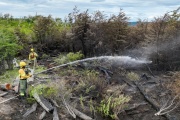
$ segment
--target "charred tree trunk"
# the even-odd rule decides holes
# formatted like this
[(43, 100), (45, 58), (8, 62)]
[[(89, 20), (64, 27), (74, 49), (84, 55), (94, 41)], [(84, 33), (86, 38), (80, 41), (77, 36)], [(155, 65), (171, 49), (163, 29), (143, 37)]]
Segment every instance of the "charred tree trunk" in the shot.
[(2, 74), (5, 70), (4, 60), (3, 58), (0, 62), (0, 74)]
[(6, 59), (9, 71), (10, 70), (14, 69), (13, 68), (13, 59), (11, 55), (8, 55), (8, 57)]

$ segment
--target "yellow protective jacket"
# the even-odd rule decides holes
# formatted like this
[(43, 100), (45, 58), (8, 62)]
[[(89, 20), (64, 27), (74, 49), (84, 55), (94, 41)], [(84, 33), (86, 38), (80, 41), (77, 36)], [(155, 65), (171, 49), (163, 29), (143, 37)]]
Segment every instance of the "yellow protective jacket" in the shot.
[(29, 60), (35, 60), (38, 56), (36, 52), (31, 52), (29, 55)]
[(19, 69), (19, 72), (20, 80), (26, 79), (30, 77), (32, 76), (28, 74), (28, 76), (25, 72), (25, 69), (21, 69), (23, 68)]

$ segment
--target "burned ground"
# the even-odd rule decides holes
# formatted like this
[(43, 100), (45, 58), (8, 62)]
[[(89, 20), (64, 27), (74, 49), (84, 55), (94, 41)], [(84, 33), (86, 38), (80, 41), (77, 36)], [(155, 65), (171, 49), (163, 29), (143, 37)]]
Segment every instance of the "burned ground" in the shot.
[[(92, 90), (87, 91), (87, 87), (91, 88), (94, 84), (90, 86), (87, 85), (81, 88), (81, 90), (77, 89), (73, 89), (73, 91), (68, 93), (69, 96), (65, 98), (67, 103), (83, 113), (94, 119), (99, 120), (108, 120), (113, 119), (96, 112), (89, 109), (91, 109), (87, 101), (92, 100), (95, 104), (95, 102), (100, 103), (103, 97), (108, 94), (112, 95), (119, 92), (119, 89), (114, 89), (119, 86), (123, 86), (120, 94), (131, 97), (130, 101), (126, 105), (124, 108), (117, 112), (118, 113), (115, 119), (124, 120), (180, 120), (180, 116), (179, 98), (174, 96), (178, 95), (173, 91), (177, 90), (177, 86), (175, 88), (173, 84), (178, 85), (177, 83), (178, 75), (173, 72), (165, 73), (161, 72), (156, 74), (152, 75), (149, 70), (144, 68), (132, 69), (128, 68), (128, 70), (111, 66), (107, 69), (103, 67), (98, 67), (93, 65), (88, 67), (83, 64), (78, 65), (69, 67), (65, 67), (58, 69), (49, 71), (43, 74), (47, 75), (46, 77), (50, 79), (50, 82), (63, 85), (70, 89), (75, 88), (80, 84), (82, 80), (86, 80), (83, 78), (83, 74), (76, 73), (76, 71), (82, 71), (86, 69), (95, 71), (99, 72), (98, 77), (103, 81), (94, 83), (99, 84)], [(11, 100), (4, 103), (0, 104), (0, 120), (18, 120), (22, 119), (27, 120), (35, 120), (39, 119), (40, 114), (45, 110), (38, 104), (36, 111), (32, 113), (26, 117), (22, 117), (30, 107), (31, 108), (32, 104), (25, 99), (20, 99), (16, 98)], [(58, 114), (60, 119), (67, 120), (71, 120), (75, 119), (67, 112), (65, 105), (61, 104), (62, 100), (58, 101), (58, 99), (62, 96), (58, 96), (54, 98), (58, 102), (59, 107), (57, 107)], [(0, 102), (5, 100), (16, 95), (13, 91), (9, 91), (8, 95), (0, 98)], [(154, 115), (164, 106), (165, 108), (169, 108), (162, 112), (170, 111), (166, 113), (161, 115)], [(47, 112), (44, 120), (52, 119), (53, 114)], [(36, 81), (42, 81), (46, 83), (46, 79), (41, 76), (36, 77)], [(48, 98), (47, 98), (51, 104), (55, 104)], [(138, 75), (138, 80), (136, 80), (137, 76), (134, 75)], [(130, 73), (129, 75), (130, 77), (127, 77), (128, 73)], [(131, 77), (132, 73), (136, 73)], [(82, 96), (84, 100), (80, 100)], [(61, 72), (66, 70), (66, 73)], [(64, 92), (61, 88), (61, 92), (64, 93)], [(78, 116), (76, 119), (80, 119)], [(94, 82), (92, 79), (92, 83)], [(172, 105), (169, 107), (167, 106)]]

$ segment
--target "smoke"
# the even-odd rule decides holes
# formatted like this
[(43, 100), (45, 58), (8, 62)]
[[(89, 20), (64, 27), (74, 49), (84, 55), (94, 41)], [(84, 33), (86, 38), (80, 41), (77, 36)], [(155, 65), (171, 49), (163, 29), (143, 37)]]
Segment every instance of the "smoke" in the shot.
[(180, 37), (176, 38), (178, 39), (170, 39), (166, 41), (163, 42), (162, 40), (160, 43), (155, 42), (157, 43), (151, 43), (145, 46), (146, 47), (141, 47), (137, 49), (127, 51), (125, 54), (127, 54), (133, 57), (137, 57), (142, 59), (146, 59), (147, 60), (151, 58), (150, 56), (153, 54), (157, 53), (157, 51), (161, 53), (167, 53), (175, 51), (176, 49), (180, 47)]

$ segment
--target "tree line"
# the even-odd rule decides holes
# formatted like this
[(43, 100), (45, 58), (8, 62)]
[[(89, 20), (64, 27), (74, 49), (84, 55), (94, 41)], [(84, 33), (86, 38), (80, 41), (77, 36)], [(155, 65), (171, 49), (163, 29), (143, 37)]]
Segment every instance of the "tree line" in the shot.
[[(3, 65), (4, 61), (12, 61), (13, 57), (18, 56), (26, 57), (31, 47), (37, 48), (36, 49), (40, 55), (45, 54), (55, 55), (54, 54), (65, 52), (76, 52), (81, 51), (84, 55), (86, 57), (105, 55), (129, 55), (135, 57), (145, 57), (152, 60), (155, 66), (153, 66), (156, 70), (160, 69), (167, 70), (178, 69), (177, 65), (179, 65), (180, 56), (179, 58), (180, 46), (179, 36), (180, 30), (180, 17), (179, 8), (166, 13), (162, 16), (156, 17), (151, 21), (145, 20), (139, 20), (136, 26), (129, 26), (128, 21), (129, 19), (121, 8), (117, 15), (112, 15), (108, 18), (106, 14), (100, 11), (96, 11), (90, 14), (88, 10), (81, 12), (76, 6), (71, 13), (70, 12), (64, 21), (60, 18), (52, 18), (51, 16), (45, 17), (40, 15), (32, 16), (21, 18), (14, 18), (10, 14), (0, 15), (0, 30), (1, 28), (0, 37), (0, 54), (1, 58), (0, 63), (0, 70), (2, 71), (5, 69)], [(168, 45), (164, 45), (165, 42)], [(11, 69), (13, 68), (9, 67)]]

